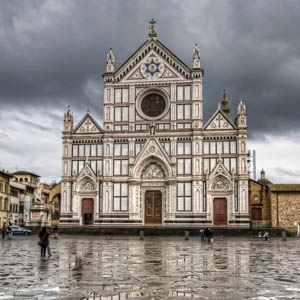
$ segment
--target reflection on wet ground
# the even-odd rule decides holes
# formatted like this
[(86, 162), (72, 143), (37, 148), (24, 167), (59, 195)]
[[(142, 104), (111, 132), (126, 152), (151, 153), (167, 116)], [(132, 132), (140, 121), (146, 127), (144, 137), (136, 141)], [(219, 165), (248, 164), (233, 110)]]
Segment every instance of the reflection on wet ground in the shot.
[(269, 241), (253, 240), (246, 238), (226, 238), (215, 241), (211, 244), (201, 244), (199, 238), (194, 237), (187, 241), (182, 237), (147, 237), (142, 241), (135, 237), (75, 236), (60, 236), (58, 240), (50, 240), (53, 256), (41, 259), (36, 236), (28, 237), (16, 237), (12, 240), (0, 242), (0, 299), (86, 299), (90, 300), (161, 299), (300, 299), (300, 239), (292, 238), (285, 242), (280, 239), (273, 239)]

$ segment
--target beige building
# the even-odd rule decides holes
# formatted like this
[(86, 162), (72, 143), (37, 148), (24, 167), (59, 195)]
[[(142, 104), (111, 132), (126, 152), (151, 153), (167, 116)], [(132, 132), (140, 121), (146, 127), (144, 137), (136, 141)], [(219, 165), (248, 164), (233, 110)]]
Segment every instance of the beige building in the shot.
[(7, 172), (3, 170), (1, 171), (0, 172), (0, 228), (2, 228), (4, 223), (8, 226), (9, 217), (10, 199), (10, 188), (9, 183), (11, 176), (12, 175)]
[(23, 206), (19, 204), (23, 204), (25, 199), (25, 195), (26, 187), (25, 185), (15, 181), (13, 181), (13, 176), (10, 181), (10, 185), (11, 195), (9, 219), (12, 224), (22, 224), (23, 213), (24, 211)]
[(247, 121), (245, 104), (241, 101), (237, 109), (235, 120), (231, 120), (228, 100), (225, 92), (214, 114), (203, 124), (203, 107), (208, 99), (203, 99), (204, 70), (200, 66), (200, 54), (197, 45), (192, 52), (192, 67), (188, 66), (158, 39), (155, 23), (152, 19), (149, 27), (148, 38), (120, 67), (116, 68), (114, 55), (111, 49), (106, 55), (106, 71), (103, 75), (104, 82), (103, 117), (103, 129), (88, 111), (77, 125), (73, 127), (73, 115), (69, 109), (65, 112), (63, 132), (62, 182), (61, 187), (62, 193), (60, 227), (87, 225), (96, 226), (104, 225), (157, 226), (200, 226), (249, 227), (247, 147)]
[(49, 198), (50, 196), (51, 215), (51, 225), (58, 225), (59, 223), (60, 216), (61, 200), (61, 183), (56, 183), (51, 186), (50, 193)]
[(21, 211), (23, 211), (23, 215), (21, 216), (20, 217), (20, 224), (30, 226), (31, 224), (31, 209), (33, 205), (36, 198), (37, 189), (39, 181), (40, 176), (30, 172), (24, 171), (18, 171), (14, 173), (13, 172), (13, 177), (12, 181), (25, 185), (25, 194), (24, 198), (20, 201)]

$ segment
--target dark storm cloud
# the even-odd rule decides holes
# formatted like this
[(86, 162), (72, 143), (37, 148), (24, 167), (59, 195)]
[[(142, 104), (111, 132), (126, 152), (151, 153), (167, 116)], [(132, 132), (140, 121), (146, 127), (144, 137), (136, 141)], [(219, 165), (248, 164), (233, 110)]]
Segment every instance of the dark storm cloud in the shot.
[(288, 132), (299, 126), (298, 112), (300, 108), (299, 100), (300, 90), (299, 80), (300, 54), (300, 39), (298, 31), (300, 27), (300, 1), (157, 1), (57, 1), (10, 1), (0, 2), (0, 100), (2, 109), (9, 108), (20, 109), (30, 106), (38, 110), (41, 106), (51, 110), (55, 108), (64, 109), (69, 103), (75, 112), (82, 116), (88, 107), (98, 119), (102, 118), (103, 85), (101, 75), (105, 70), (105, 58), (107, 50), (112, 46), (118, 65), (122, 64), (147, 37), (148, 20), (154, 17), (158, 22), (158, 38), (187, 63), (191, 66), (191, 56), (194, 43), (198, 43), (201, 55), (201, 66), (205, 68), (204, 89), (204, 119), (208, 120), (222, 98), (223, 88), (227, 89), (233, 119), (240, 98), (246, 100), (250, 137), (254, 138), (260, 132), (270, 132), (277, 131)]

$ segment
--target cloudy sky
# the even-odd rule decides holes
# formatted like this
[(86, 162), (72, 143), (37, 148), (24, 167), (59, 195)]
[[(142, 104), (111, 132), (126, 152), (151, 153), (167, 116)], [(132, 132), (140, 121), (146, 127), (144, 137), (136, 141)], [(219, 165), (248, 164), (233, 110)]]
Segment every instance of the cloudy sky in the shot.
[(158, 38), (178, 56), (190, 66), (194, 43), (198, 43), (201, 56), (201, 66), (205, 69), (204, 90), (204, 119), (208, 120), (217, 107), (217, 102), (221, 100), (223, 89), (227, 89), (233, 119), (239, 100), (243, 98), (247, 106), (249, 133), (249, 149), (256, 149), (257, 161), (257, 174), (264, 167), (270, 180), (277, 183), (300, 182), (300, 46), (300, 1), (279, 0), (251, 1), (215, 1), (207, 0), (185, 1), (97, 0), (81, 1), (53, 0), (43, 1), (1, 0), (0, 8), (0, 169), (33, 171), (41, 175), (44, 181), (59, 180), (61, 169), (61, 134), (64, 109), (70, 104), (77, 123), (89, 108), (96, 120), (102, 123), (103, 85), (101, 74), (105, 71), (105, 59), (107, 50), (112, 46), (118, 66), (123, 63), (147, 38), (148, 21), (153, 17), (157, 22)]

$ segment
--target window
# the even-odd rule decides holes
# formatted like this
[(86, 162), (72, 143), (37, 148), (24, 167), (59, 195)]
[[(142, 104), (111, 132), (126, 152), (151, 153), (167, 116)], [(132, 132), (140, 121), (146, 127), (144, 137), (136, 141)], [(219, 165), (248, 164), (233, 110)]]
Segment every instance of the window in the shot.
[(135, 145), (135, 155), (139, 155), (138, 154), (142, 148), (144, 144), (145, 143), (137, 142)]
[(128, 125), (115, 125), (114, 128), (115, 131), (128, 131)]
[(178, 104), (177, 107), (177, 119), (180, 120), (190, 120), (191, 118), (191, 105), (189, 104)]
[(190, 86), (177, 86), (177, 99), (178, 101), (182, 101), (186, 100), (187, 101), (191, 100), (191, 90)]
[(114, 146), (114, 156), (128, 156), (128, 143), (115, 143)]
[(191, 211), (192, 209), (192, 183), (190, 182), (178, 182), (177, 185), (177, 210), (180, 211)]
[(115, 116), (114, 120), (117, 122), (126, 121), (128, 121), (128, 106), (116, 106), (115, 109)]
[(236, 154), (236, 141), (230, 141), (230, 153), (232, 154)]
[(0, 192), (3, 192), (3, 184), (4, 183), (0, 182)]
[(85, 156), (88, 157), (90, 156), (90, 145), (85, 145)]
[(128, 175), (128, 160), (114, 160), (114, 175), (119, 176), (124, 176)]
[(114, 183), (114, 189), (113, 210), (116, 211), (127, 211), (128, 209), (128, 183)]
[(78, 145), (73, 145), (73, 156), (76, 157), (78, 156)]
[(205, 154), (209, 154), (209, 144), (211, 143), (207, 142), (204, 142), (203, 145), (203, 153)]
[(159, 130), (170, 130), (170, 124), (168, 123), (161, 123), (156, 125), (158, 131)]
[(115, 103), (128, 103), (128, 89), (115, 89)]
[(177, 129), (191, 129), (192, 128), (191, 123), (177, 123)]
[(191, 141), (185, 141), (181, 142), (177, 142), (177, 154), (180, 155), (191, 155), (192, 153), (192, 145)]
[(137, 131), (147, 131), (149, 126), (150, 125), (144, 124), (137, 124), (135, 127)]
[(98, 144), (97, 147), (97, 156), (102, 156), (103, 154), (103, 144)]
[(91, 145), (91, 156), (97, 156), (97, 145)]
[(161, 144), (162, 146), (165, 150), (168, 155), (170, 155), (170, 142), (166, 141), (162, 141)]
[(177, 174), (180, 175), (191, 175), (192, 171), (192, 160), (190, 159), (177, 159)]
[(84, 156), (84, 145), (79, 145), (79, 156)]

